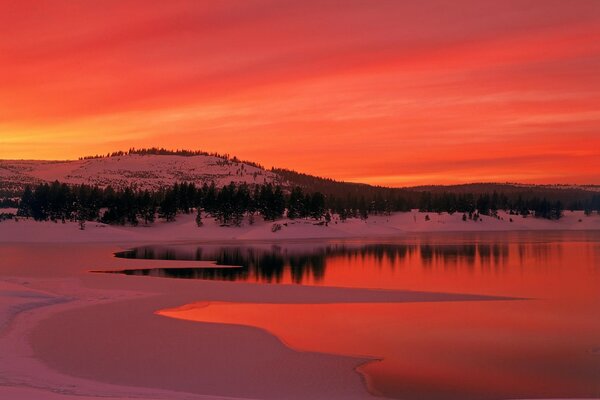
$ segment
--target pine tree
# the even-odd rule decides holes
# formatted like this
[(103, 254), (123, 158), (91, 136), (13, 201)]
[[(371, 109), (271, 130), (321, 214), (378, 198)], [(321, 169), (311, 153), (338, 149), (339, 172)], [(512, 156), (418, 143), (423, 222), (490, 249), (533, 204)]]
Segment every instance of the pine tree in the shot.
[(320, 220), (324, 216), (325, 212), (325, 198), (323, 194), (319, 192), (312, 193), (310, 204), (310, 216), (316, 220)]
[(34, 199), (34, 195), (31, 186), (27, 185), (20, 200), (18, 209), (17, 216), (26, 217), (28, 218), (33, 216)]
[(202, 194), (203, 200), (203, 207), (206, 212), (212, 215), (214, 213), (216, 205), (217, 193), (215, 182), (213, 181), (210, 186), (205, 184), (202, 189), (203, 195)]
[(160, 204), (159, 209), (159, 217), (164, 219), (168, 222), (174, 221), (176, 216), (177, 210), (177, 204), (176, 193), (172, 190), (168, 190), (165, 195), (164, 198)]
[(287, 217), (291, 219), (295, 219), (301, 216), (304, 203), (304, 195), (302, 190), (299, 186), (295, 186), (291, 191), (288, 203), (287, 212)]
[(358, 204), (358, 212), (360, 216), (361, 219), (364, 220), (368, 219), (369, 213), (368, 207), (366, 201), (364, 197), (361, 197), (361, 198)]
[(278, 219), (282, 217), (285, 210), (285, 198), (281, 186), (277, 185), (275, 188), (273, 195), (273, 219)]

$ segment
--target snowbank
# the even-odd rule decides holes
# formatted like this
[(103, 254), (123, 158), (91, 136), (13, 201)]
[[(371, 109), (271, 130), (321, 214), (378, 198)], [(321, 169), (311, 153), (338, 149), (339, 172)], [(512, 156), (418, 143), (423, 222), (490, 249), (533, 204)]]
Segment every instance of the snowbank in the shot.
[[(596, 214), (587, 216), (581, 211), (566, 211), (563, 218), (558, 221), (510, 215), (505, 212), (499, 212), (498, 218), (483, 216), (476, 222), (471, 220), (463, 221), (461, 213), (449, 214), (424, 213), (414, 211), (403, 213), (396, 213), (389, 216), (371, 216), (365, 221), (358, 219), (350, 219), (344, 222), (334, 219), (327, 227), (312, 220), (280, 220), (273, 222), (256, 218), (256, 224), (250, 225), (246, 222), (240, 227), (223, 227), (210, 218), (205, 218), (203, 227), (197, 227), (194, 215), (180, 215), (175, 222), (168, 223), (160, 221), (150, 226), (111, 226), (95, 222), (87, 222), (85, 230), (81, 230), (76, 222), (38, 222), (26, 219), (9, 220), (0, 223), (0, 243), (67, 242), (107, 242), (122, 243), (168, 241), (276, 240), (299, 239), (370, 237), (393, 237), (412, 232), (451, 232), (553, 230), (600, 230), (600, 216)], [(274, 224), (279, 224), (282, 228), (274, 233), (272, 228)]]
[(172, 185), (176, 182), (193, 182), (200, 185), (214, 181), (217, 186), (221, 187), (233, 181), (237, 183), (260, 184), (279, 181), (279, 177), (272, 172), (244, 163), (207, 155), (189, 156), (167, 155), (144, 155), (132, 154), (119, 156), (79, 160), (63, 161), (19, 160), (0, 160), (0, 178), (4, 184), (11, 188), (22, 188), (27, 184), (57, 181), (69, 184), (83, 184), (119, 187), (135, 187), (139, 189), (155, 190)]

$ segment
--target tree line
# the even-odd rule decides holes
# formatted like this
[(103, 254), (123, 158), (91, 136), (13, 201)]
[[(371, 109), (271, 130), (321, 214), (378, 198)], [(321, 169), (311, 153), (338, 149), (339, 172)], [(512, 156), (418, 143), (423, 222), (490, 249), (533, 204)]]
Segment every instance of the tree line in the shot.
[(171, 150), (163, 148), (152, 147), (150, 148), (131, 148), (126, 151), (120, 151), (110, 152), (105, 155), (99, 154), (88, 156), (79, 157), (79, 160), (85, 160), (105, 158), (133, 155), (157, 155), (161, 156), (166, 155), (171, 155), (187, 157), (200, 156), (210, 156), (220, 158), (226, 161), (229, 161), (233, 163), (241, 163), (253, 166), (264, 170), (264, 167), (258, 163), (240, 159), (236, 156), (231, 156), (227, 153), (209, 152), (201, 150), (185, 150), (183, 149)]
[[(272, 168), (272, 171), (294, 185), (298, 185), (306, 191), (319, 191), (325, 195), (331, 208), (335, 207), (336, 202), (342, 204), (353, 203), (357, 205), (364, 199), (364, 203), (368, 205), (371, 212), (402, 211), (418, 209), (430, 212), (458, 212), (469, 213), (482, 208), (481, 214), (488, 214), (497, 209), (525, 215), (533, 214), (548, 218), (556, 217), (561, 209), (572, 210), (585, 210), (587, 214), (599, 210), (599, 193), (579, 187), (539, 185), (522, 185), (506, 183), (480, 183), (444, 186), (439, 185), (401, 188), (382, 187), (358, 183), (343, 182), (297, 172), (292, 170)], [(350, 210), (357, 207), (345, 207)]]
[(274, 220), (282, 218), (287, 211), (290, 218), (302, 218), (309, 217), (319, 220), (326, 217), (325, 198), (321, 193), (303, 193), (300, 188), (287, 195), (281, 186), (269, 184), (257, 185), (238, 184), (232, 183), (218, 189), (213, 182), (199, 187), (192, 183), (177, 183), (167, 189), (153, 192), (128, 188), (116, 190), (111, 187), (102, 188), (88, 185), (68, 185), (57, 181), (26, 187), (19, 202), (17, 216), (30, 217), (39, 221), (97, 221), (110, 224), (123, 224), (136, 225), (140, 223), (151, 224), (158, 218), (173, 222), (178, 214), (196, 212), (197, 225), (202, 225), (203, 215), (214, 218), (223, 225), (240, 225), (246, 217), (249, 223), (253, 223), (255, 216), (260, 215), (266, 220)]
[[(495, 192), (489, 194), (421, 192), (418, 199), (404, 197), (394, 192), (387, 196), (377, 192), (371, 197), (349, 194), (345, 197), (327, 196), (320, 192), (307, 192), (298, 185), (290, 190), (278, 185), (269, 184), (255, 185), (231, 183), (223, 187), (216, 187), (214, 183), (197, 186), (193, 183), (176, 183), (171, 187), (159, 191), (137, 190), (130, 188), (116, 190), (111, 187), (102, 188), (88, 185), (69, 185), (57, 181), (25, 188), (18, 205), (18, 216), (27, 217), (42, 221), (47, 220), (59, 221), (76, 220), (83, 224), (87, 221), (97, 221), (110, 224), (123, 224), (136, 225), (140, 223), (151, 224), (158, 218), (173, 222), (178, 214), (196, 213), (196, 222), (201, 226), (205, 217), (213, 218), (223, 225), (240, 226), (245, 219), (251, 224), (257, 215), (272, 222), (285, 216), (290, 219), (309, 218), (326, 223), (332, 220), (332, 214), (337, 214), (339, 219), (356, 218), (366, 219), (371, 215), (381, 215), (418, 209), (423, 212), (450, 213), (459, 212), (469, 216), (480, 215), (496, 216), (499, 210), (505, 210), (511, 214), (552, 219), (560, 219), (564, 209), (562, 202), (535, 197), (526, 198), (522, 197), (510, 198), (504, 194)], [(600, 195), (595, 195), (581, 207), (588, 213), (600, 211)]]

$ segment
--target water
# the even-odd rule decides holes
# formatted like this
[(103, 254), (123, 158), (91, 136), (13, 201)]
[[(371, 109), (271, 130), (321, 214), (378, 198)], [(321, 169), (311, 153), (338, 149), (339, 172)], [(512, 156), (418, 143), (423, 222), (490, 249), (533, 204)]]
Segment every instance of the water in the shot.
[(296, 304), (200, 303), (162, 311), (161, 315), (199, 321), (250, 325), (268, 330), (296, 349), (340, 354), (369, 356), (379, 360), (359, 367), (372, 391), (390, 397), (414, 399), (479, 399), (573, 397), (587, 398), (600, 396), (600, 235), (596, 233), (524, 233), (423, 235), (394, 240), (361, 240), (314, 243), (302, 241), (275, 245), (264, 243), (243, 246), (229, 245), (191, 245), (141, 247), (117, 255), (132, 258), (206, 260), (236, 268), (160, 268), (118, 271), (123, 273), (178, 278), (213, 279), (278, 284), (295, 284), (482, 294), (519, 297), (525, 300), (372, 304), (368, 303)]

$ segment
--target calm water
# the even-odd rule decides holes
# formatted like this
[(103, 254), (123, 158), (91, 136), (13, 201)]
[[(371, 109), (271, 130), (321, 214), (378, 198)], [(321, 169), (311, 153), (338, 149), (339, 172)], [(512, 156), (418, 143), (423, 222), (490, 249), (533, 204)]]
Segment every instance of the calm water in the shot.
[(366, 377), (371, 390), (389, 397), (416, 399), (470, 399), (569, 397), (591, 398), (600, 396), (600, 235), (595, 233), (503, 233), (499, 234), (454, 234), (414, 236), (399, 240), (373, 241), (335, 241), (324, 243), (299, 242), (275, 245), (261, 243), (248, 246), (189, 245), (142, 247), (119, 253), (118, 257), (156, 259), (209, 260), (231, 268), (160, 268), (118, 271), (125, 274), (180, 278), (212, 279), (266, 283), (316, 285), (486, 294), (519, 297), (528, 300), (369, 304), (278, 304), (200, 303), (163, 311), (162, 315), (201, 321), (243, 324), (267, 329), (293, 348), (350, 355), (367, 355), (382, 360), (363, 365), (360, 370)]

